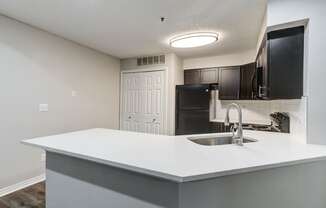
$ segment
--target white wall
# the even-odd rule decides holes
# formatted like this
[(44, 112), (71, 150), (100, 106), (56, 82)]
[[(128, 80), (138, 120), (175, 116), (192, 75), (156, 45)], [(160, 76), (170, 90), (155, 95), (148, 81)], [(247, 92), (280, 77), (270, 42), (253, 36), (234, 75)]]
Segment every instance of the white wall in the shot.
[[(120, 65), (119, 60), (60, 38), (7, 18), (0, 16), (0, 97), (0, 163), (1, 167), (0, 176), (0, 189), (43, 173), (43, 162), (41, 162), (41, 151), (21, 144), (20, 140), (41, 136), (97, 127), (118, 128), (119, 118), (119, 87)], [(49, 112), (40, 113), (37, 106), (42, 103), (49, 103)], [(71, 90), (76, 90), (77, 97), (71, 97)]]
[(175, 107), (176, 99), (175, 101), (176, 95), (176, 85), (180, 85), (184, 83), (183, 69), (183, 65), (182, 61), (179, 57), (172, 53), (166, 56), (167, 63), (168, 69), (168, 78), (169, 76), (168, 85), (168, 134), (170, 135), (174, 135), (175, 133), (175, 111), (176, 105)]
[(232, 66), (241, 65), (250, 63), (255, 61), (256, 55), (256, 49), (251, 49), (253, 50), (250, 50), (233, 54), (226, 54), (217, 56), (213, 56), (197, 58), (184, 59), (183, 62), (183, 66), (185, 70), (187, 69), (204, 68), (215, 67)]
[(309, 18), (309, 23), (306, 32), (307, 41), (306, 42), (306, 72), (307, 118), (307, 127), (308, 135), (307, 139), (308, 143), (326, 144), (325, 130), (325, 122), (326, 112), (325, 108), (326, 104), (325, 85), (326, 70), (324, 69), (326, 65), (326, 57), (325, 53), (326, 47), (326, 41), (324, 41), (326, 34), (325, 22), (326, 16), (325, 10), (326, 8), (326, 0), (268, 0), (267, 21), (267, 27), (271, 26), (299, 20)]
[(266, 8), (265, 14), (261, 25), (261, 27), (260, 32), (258, 38), (256, 49), (256, 54), (255, 56), (256, 58), (258, 53), (263, 40), (266, 33), (267, 27), (267, 6)]

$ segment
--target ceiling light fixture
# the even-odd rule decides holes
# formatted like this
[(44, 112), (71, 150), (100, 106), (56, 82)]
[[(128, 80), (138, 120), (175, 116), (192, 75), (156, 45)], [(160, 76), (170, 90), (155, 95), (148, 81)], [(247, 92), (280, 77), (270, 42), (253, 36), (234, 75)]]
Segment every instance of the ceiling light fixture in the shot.
[(217, 33), (207, 32), (199, 32), (197, 33), (193, 33), (179, 36), (175, 37), (170, 40), (170, 45), (175, 48), (190, 48), (202, 46), (214, 43), (215, 42), (218, 40), (218, 35)]

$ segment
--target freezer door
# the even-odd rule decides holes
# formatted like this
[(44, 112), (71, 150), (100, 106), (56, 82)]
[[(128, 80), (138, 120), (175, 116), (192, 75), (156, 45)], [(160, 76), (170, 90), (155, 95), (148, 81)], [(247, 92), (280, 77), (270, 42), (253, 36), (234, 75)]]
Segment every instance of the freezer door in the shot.
[(177, 101), (177, 106), (176, 106), (178, 111), (183, 110), (209, 110), (210, 94), (210, 92), (209, 85), (183, 85), (181, 86), (177, 86), (177, 93), (176, 91)]

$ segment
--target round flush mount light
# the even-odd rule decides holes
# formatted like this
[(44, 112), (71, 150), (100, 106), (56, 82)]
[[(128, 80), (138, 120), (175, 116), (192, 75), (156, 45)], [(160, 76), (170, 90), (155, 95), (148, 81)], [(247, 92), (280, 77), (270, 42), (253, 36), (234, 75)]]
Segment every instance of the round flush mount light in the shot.
[(197, 32), (199, 33), (194, 33), (178, 36), (171, 39), (170, 42), (171, 47), (178, 48), (190, 48), (203, 46), (211, 44), (217, 41), (218, 39), (218, 35), (217, 33), (207, 32)]

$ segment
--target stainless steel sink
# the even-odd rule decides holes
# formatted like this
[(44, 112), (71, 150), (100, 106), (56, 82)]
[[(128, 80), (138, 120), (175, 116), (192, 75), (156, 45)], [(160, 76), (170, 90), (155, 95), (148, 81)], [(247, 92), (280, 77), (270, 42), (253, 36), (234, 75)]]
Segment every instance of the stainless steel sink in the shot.
[[(189, 140), (197, 144), (202, 145), (208, 146), (223, 145), (234, 144), (232, 137), (233, 136), (215, 136), (213, 137), (192, 137), (186, 138)], [(248, 143), (257, 142), (257, 140), (250, 138), (244, 137), (243, 139), (243, 143)]]

